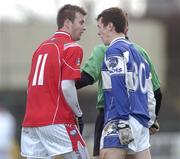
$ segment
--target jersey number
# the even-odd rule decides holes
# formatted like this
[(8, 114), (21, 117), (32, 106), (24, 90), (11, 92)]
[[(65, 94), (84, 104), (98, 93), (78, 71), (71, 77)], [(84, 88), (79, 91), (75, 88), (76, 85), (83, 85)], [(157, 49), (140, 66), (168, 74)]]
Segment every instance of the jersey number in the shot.
[[(35, 72), (33, 78), (32, 86), (41, 85), (43, 85), (44, 79), (44, 70), (46, 61), (48, 54), (43, 54), (45, 55), (39, 55), (38, 58), (36, 65)], [(40, 72), (39, 70), (40, 68)], [(38, 73), (39, 71), (39, 75)]]
[(133, 65), (134, 69), (133, 76), (133, 90), (135, 90), (135, 92), (138, 88), (139, 87), (142, 93), (146, 93), (147, 91), (147, 81), (145, 73), (146, 71), (145, 72), (145, 67), (144, 63), (140, 63), (139, 68), (139, 70), (137, 65), (135, 62)]

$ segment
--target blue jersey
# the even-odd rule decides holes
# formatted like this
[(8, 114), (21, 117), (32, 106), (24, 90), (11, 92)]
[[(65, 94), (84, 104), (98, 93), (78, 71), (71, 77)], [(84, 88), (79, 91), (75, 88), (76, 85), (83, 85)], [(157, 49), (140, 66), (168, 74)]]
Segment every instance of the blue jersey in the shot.
[[(151, 117), (150, 116), (148, 105), (150, 100), (152, 101), (154, 107), (155, 107), (155, 103), (153, 99), (149, 99), (148, 93), (148, 89), (151, 87), (150, 68), (148, 64), (141, 54), (135, 48), (132, 43), (123, 38), (117, 38), (111, 43), (106, 52), (102, 66), (102, 72), (103, 84), (105, 103), (105, 123), (111, 120), (117, 119), (128, 120), (130, 115), (137, 119), (143, 126), (148, 127), (148, 123)], [(153, 94), (151, 97), (154, 98)]]

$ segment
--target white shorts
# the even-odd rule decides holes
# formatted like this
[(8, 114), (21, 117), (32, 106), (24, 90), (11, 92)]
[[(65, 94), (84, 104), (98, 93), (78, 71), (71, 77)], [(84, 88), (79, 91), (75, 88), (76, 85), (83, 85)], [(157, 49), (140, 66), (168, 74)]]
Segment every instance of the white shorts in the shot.
[[(134, 141), (127, 145), (122, 145), (119, 140), (119, 138), (118, 131), (116, 126), (114, 127), (110, 126), (109, 125), (108, 130), (106, 126), (108, 123), (105, 126), (106, 129), (103, 129), (101, 140), (101, 143), (100, 148), (121, 148), (127, 150), (127, 153), (130, 154), (134, 154), (138, 152), (140, 152), (149, 148), (150, 146), (149, 140), (150, 136), (149, 133), (149, 129), (140, 124), (134, 117), (130, 116), (129, 120), (129, 124), (131, 128), (133, 137), (134, 137)], [(113, 121), (109, 121), (112, 123), (114, 122), (117, 123), (117, 120)], [(111, 132), (112, 133), (107, 133), (107, 132)]]
[[(58, 124), (56, 125), (52, 125), (40, 127), (28, 128), (22, 128), (21, 141), (21, 155), (30, 158), (45, 158), (58, 155), (65, 154), (69, 154), (69, 152), (74, 152), (76, 156), (77, 155), (79, 156), (81, 152), (85, 152), (86, 154), (84, 155), (88, 156), (87, 149), (85, 143), (75, 125), (68, 124), (66, 125), (62, 124)], [(89, 157), (85, 157), (83, 158), (87, 158)], [(74, 158), (76, 158), (75, 155)]]

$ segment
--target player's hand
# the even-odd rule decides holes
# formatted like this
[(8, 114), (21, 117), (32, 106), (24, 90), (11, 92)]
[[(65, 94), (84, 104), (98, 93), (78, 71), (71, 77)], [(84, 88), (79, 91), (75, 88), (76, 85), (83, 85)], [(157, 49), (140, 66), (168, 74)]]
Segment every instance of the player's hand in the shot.
[(152, 135), (158, 132), (159, 132), (160, 128), (159, 124), (157, 120), (155, 120), (154, 124), (151, 124), (153, 125), (149, 128), (150, 134), (151, 135)]
[(81, 116), (82, 117), (77, 117), (76, 119), (78, 128), (81, 134), (82, 135), (84, 127), (83, 117)]
[(134, 139), (132, 135), (132, 132), (130, 127), (128, 121), (125, 121), (121, 120), (118, 125), (119, 131), (119, 135), (120, 143), (124, 145), (126, 145), (133, 141)]

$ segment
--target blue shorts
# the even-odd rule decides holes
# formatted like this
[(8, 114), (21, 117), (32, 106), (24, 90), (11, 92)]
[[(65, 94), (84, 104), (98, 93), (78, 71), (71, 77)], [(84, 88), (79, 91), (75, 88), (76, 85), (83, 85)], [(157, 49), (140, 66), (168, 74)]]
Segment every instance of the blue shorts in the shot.
[(134, 117), (130, 116), (129, 120), (129, 124), (131, 128), (134, 141), (130, 143), (127, 145), (123, 145), (120, 143), (119, 136), (119, 130), (118, 126), (119, 120), (114, 120), (110, 121), (105, 125), (102, 133), (100, 149), (106, 148), (121, 148), (127, 150), (128, 155), (129, 154), (132, 154), (143, 151), (144, 150), (149, 148), (150, 147), (149, 138), (150, 137), (149, 133), (149, 129), (140, 124)]

